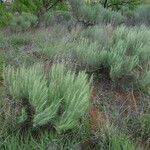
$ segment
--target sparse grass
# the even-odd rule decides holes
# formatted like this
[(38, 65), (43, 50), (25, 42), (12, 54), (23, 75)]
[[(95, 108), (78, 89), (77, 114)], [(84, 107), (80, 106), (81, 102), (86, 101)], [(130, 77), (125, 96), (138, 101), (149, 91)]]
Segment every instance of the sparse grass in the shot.
[(30, 35), (16, 34), (17, 35), (13, 35), (9, 37), (9, 41), (11, 45), (12, 44), (14, 46), (18, 46), (31, 44), (32, 43), (32, 39)]

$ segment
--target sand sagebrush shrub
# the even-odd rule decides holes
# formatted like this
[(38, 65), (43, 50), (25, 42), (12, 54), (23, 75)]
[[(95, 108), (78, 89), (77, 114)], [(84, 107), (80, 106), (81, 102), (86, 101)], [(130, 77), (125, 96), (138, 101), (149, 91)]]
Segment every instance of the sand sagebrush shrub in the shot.
[[(115, 60), (117, 61), (112, 61), (110, 64), (110, 65), (114, 63), (113, 62), (120, 62), (119, 65), (121, 65), (117, 72), (119, 72), (119, 70), (123, 73), (126, 74), (131, 73), (134, 69), (136, 67), (139, 65), (144, 66), (149, 63), (149, 57), (148, 59), (149, 54), (149, 50), (148, 47), (150, 43), (150, 37), (149, 35), (150, 31), (144, 26), (132, 28), (128, 28), (124, 26), (122, 26), (115, 30), (113, 38), (113, 44), (111, 49), (110, 50), (110, 61), (114, 59), (111, 58), (116, 57)], [(124, 71), (122, 70), (122, 71), (119, 69), (125, 69)], [(117, 66), (115, 67), (117, 71)], [(119, 64), (117, 63), (116, 63), (116, 65)], [(149, 69), (148, 67), (147, 69)], [(113, 68), (112, 69), (113, 71)]]
[[(61, 131), (63, 130), (63, 131), (74, 128), (79, 122), (79, 118), (82, 118), (88, 110), (89, 102), (88, 100), (90, 96), (90, 92), (89, 83), (87, 80), (87, 77), (85, 73), (84, 72), (80, 72), (76, 77), (76, 74), (75, 73), (71, 73), (71, 71), (67, 71), (65, 74), (63, 66), (57, 66), (53, 68), (51, 69), (53, 69), (50, 75), (50, 77), (53, 81), (53, 78), (57, 78), (57, 85), (60, 90), (60, 95), (63, 95), (63, 100), (61, 104), (62, 105), (61, 107), (62, 111), (60, 117), (58, 113), (58, 119), (56, 119), (56, 128)], [(58, 85), (60, 84), (60, 87)]]
[[(17, 101), (21, 101), (24, 107), (18, 118), (18, 122), (21, 123), (25, 122), (29, 115), (32, 115), (32, 122), (33, 128), (44, 125), (49, 123), (53, 124), (55, 128), (59, 131), (65, 131), (73, 128), (79, 123), (79, 119), (82, 118), (87, 111), (89, 103), (89, 99), (90, 89), (89, 82), (87, 81), (87, 77), (84, 72), (79, 73), (77, 76), (70, 71), (66, 71), (63, 65), (54, 65), (49, 72), (47, 76), (45, 75), (41, 65), (37, 65), (29, 68), (24, 67), (17, 69), (10, 67), (6, 68), (4, 75), (5, 82), (8, 87), (9, 93), (11, 97)], [(28, 114), (27, 109), (28, 106), (32, 106), (32, 110), (34, 110), (33, 114)]]
[(86, 38), (93, 42), (98, 42), (103, 48), (108, 49), (110, 44), (113, 33), (113, 27), (110, 25), (105, 26), (95, 25), (97, 26), (93, 26), (88, 28), (84, 31), (83, 32), (82, 34), (84, 38)]
[(111, 23), (113, 25), (118, 25), (124, 23), (126, 19), (127, 18), (120, 13), (121, 12), (114, 11), (110, 9), (106, 9), (102, 7), (100, 8), (99, 9), (99, 14), (97, 18), (97, 23), (102, 23), (107, 24)]
[(51, 26), (55, 24), (61, 24), (67, 22), (69, 22), (72, 18), (71, 13), (68, 11), (57, 11), (51, 12), (53, 11), (49, 11), (45, 13), (44, 18), (46, 26)]
[(112, 23), (112, 24), (116, 25), (120, 24), (124, 22), (126, 18), (123, 16), (122, 16), (120, 12), (113, 11), (110, 9), (106, 9), (99, 4), (91, 5), (87, 5), (84, 1), (76, 0), (70, 0), (71, 7), (72, 9), (73, 15), (77, 20), (77, 21), (81, 22), (85, 25), (87, 26), (92, 25), (103, 23), (104, 24)]
[(74, 50), (76, 54), (77, 60), (83, 64), (83, 65), (87, 66), (91, 66), (98, 67), (104, 64), (107, 58), (107, 51), (105, 51), (103, 47), (98, 42), (94, 42), (90, 43), (90, 40), (86, 39), (87, 38), (82, 38), (78, 43), (76, 43), (75, 47), (74, 45)]
[[(137, 78), (140, 79), (141, 75), (148, 71), (149, 71), (149, 63), (150, 53), (149, 49), (150, 39), (149, 33), (150, 33), (149, 29), (144, 26), (129, 28), (124, 26), (120, 26), (122, 27), (119, 27), (114, 30), (108, 31), (104, 33), (98, 28), (98, 26), (96, 31), (95, 32), (95, 27), (92, 27), (83, 33), (84, 38), (80, 38), (79, 42), (75, 42), (74, 51), (79, 61), (90, 66), (97, 67), (99, 66), (109, 68), (110, 70), (110, 77), (114, 80), (123, 76), (134, 76), (137, 80)], [(102, 39), (102, 32), (105, 37), (106, 35), (106, 40)], [(140, 66), (144, 69), (142, 71), (138, 71)]]
[(27, 30), (31, 28), (36, 26), (38, 22), (37, 20), (39, 19), (34, 15), (29, 13), (22, 12), (21, 14), (15, 14), (12, 18), (11, 22), (10, 23), (10, 29), (14, 32), (26, 31)]

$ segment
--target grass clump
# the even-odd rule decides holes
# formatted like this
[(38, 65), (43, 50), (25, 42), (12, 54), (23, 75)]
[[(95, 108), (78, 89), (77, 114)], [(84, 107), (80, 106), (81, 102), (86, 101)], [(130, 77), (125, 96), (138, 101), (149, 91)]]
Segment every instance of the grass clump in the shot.
[(125, 136), (119, 135), (113, 135), (111, 138), (111, 150), (120, 150), (118, 149), (127, 150), (137, 150), (136, 146)]

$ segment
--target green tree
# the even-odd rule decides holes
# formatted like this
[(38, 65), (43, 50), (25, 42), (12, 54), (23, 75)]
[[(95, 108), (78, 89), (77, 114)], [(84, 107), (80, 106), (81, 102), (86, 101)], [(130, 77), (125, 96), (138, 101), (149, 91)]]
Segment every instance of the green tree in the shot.
[(142, 0), (90, 0), (93, 2), (97, 2), (102, 4), (104, 8), (111, 8), (119, 10), (122, 6), (125, 6), (130, 8), (131, 9), (132, 9), (142, 2)]
[(53, 8), (60, 4), (60, 5), (64, 6), (63, 5), (65, 1), (66, 0), (14, 0), (13, 4), (14, 6), (17, 10), (17, 11), (22, 12), (22, 11), (27, 12), (34, 13), (38, 13), (42, 11), (42, 13), (44, 9), (44, 11), (48, 11), (48, 10)]

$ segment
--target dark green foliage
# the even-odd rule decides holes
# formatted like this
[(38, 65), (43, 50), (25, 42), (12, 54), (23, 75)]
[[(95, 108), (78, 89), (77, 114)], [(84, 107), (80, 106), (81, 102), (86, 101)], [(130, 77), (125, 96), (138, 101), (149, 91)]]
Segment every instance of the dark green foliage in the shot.
[(15, 0), (13, 3), (14, 7), (18, 10), (16, 11), (23, 12), (27, 12), (37, 14), (43, 15), (44, 14), (40, 14), (44, 11), (45, 12), (51, 9), (56, 10), (67, 10), (67, 3), (66, 5), (65, 1), (59, 0)]
[(135, 8), (136, 6), (140, 4), (141, 0), (97, 0), (97, 2), (100, 2), (103, 6), (105, 8), (109, 8), (110, 6), (110, 8), (118, 10), (125, 6), (131, 9)]
[(121, 135), (121, 134), (119, 135), (112, 135), (111, 140), (111, 150), (137, 150), (137, 148), (135, 146), (127, 137)]
[(39, 8), (41, 8), (42, 1), (40, 0), (15, 0), (13, 3), (14, 8), (18, 11), (21, 12), (35, 13), (35, 12), (39, 11)]
[(25, 31), (31, 28), (36, 26), (38, 22), (37, 21), (37, 17), (29, 13), (22, 12), (21, 14), (15, 14), (12, 18), (11, 22), (10, 23), (10, 27), (13, 32), (16, 32)]
[(7, 9), (5, 4), (1, 3), (0, 4), (0, 27), (3, 27), (8, 25), (12, 15), (10, 11)]

